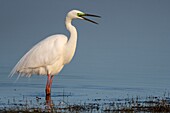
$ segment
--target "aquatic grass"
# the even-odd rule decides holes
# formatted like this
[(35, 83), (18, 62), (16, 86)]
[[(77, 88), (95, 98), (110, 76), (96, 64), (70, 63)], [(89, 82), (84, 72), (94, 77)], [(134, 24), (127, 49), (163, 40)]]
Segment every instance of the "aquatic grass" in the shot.
[(96, 98), (89, 101), (81, 102), (76, 104), (68, 101), (69, 96), (63, 93), (63, 98), (58, 103), (53, 101), (52, 101), (47, 105), (45, 101), (44, 101), (42, 97), (36, 97), (32, 100), (28, 99), (25, 95), (22, 99), (16, 99), (18, 98), (14, 97), (11, 99), (7, 99), (7, 103), (2, 103), (0, 100), (0, 112), (5, 113), (19, 113), (17, 112), (26, 113), (31, 113), (29, 112), (36, 113), (41, 113), (41, 112), (45, 113), (54, 112), (52, 113), (65, 112), (77, 112), (81, 113), (86, 112), (99, 112), (114, 113), (120, 112), (124, 113), (139, 112), (170, 112), (170, 100), (169, 93), (168, 93), (162, 97), (159, 97), (151, 95), (150, 96), (142, 97), (138, 96), (134, 97), (130, 97), (118, 99), (106, 99)]

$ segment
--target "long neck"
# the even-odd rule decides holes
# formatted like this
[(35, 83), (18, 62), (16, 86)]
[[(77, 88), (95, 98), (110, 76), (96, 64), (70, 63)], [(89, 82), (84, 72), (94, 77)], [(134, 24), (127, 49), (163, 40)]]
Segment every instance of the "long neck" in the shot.
[(72, 19), (71, 19), (67, 17), (66, 16), (66, 21), (65, 22), (67, 30), (70, 32), (70, 37), (66, 45), (66, 49), (65, 62), (66, 64), (70, 62), (74, 55), (76, 49), (77, 41), (77, 31), (75, 27), (71, 24)]

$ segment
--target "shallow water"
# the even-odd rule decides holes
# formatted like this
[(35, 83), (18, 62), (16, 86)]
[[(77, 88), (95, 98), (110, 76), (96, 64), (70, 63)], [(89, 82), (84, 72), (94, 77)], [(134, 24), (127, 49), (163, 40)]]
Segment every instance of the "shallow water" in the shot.
[[(51, 98), (53, 102), (57, 104), (62, 102), (66, 102), (72, 104), (78, 104), (87, 102), (93, 102), (100, 99), (100, 103), (108, 102), (112, 100), (130, 98), (134, 98), (138, 96), (139, 97), (144, 99), (145, 97), (150, 96), (160, 97), (169, 96), (170, 92), (170, 84), (168, 81), (170, 77), (168, 76), (165, 78), (157, 76), (158, 77), (148, 77), (149, 80), (145, 81), (145, 76), (140, 78), (136, 78), (132, 76), (128, 78), (123, 78), (123, 76), (114, 76), (114, 79), (111, 79), (112, 76), (107, 76), (103, 77), (96, 75), (64, 75), (58, 74), (60, 75), (55, 76), (52, 87), (52, 91)], [(1, 67), (0, 70), (1, 70), (0, 89), (0, 102), (1, 107), (8, 103), (19, 103), (25, 100), (28, 100), (32, 102), (30, 103), (36, 103), (37, 105), (37, 99), (35, 98), (39, 98), (38, 100), (42, 102), (46, 101), (45, 100), (45, 90), (46, 76), (32, 76), (31, 78), (21, 77), (17, 80), (17, 76), (11, 77), (13, 78), (8, 78), (8, 73), (10, 72), (10, 68), (8, 67)], [(159, 82), (161, 81), (162, 83)]]

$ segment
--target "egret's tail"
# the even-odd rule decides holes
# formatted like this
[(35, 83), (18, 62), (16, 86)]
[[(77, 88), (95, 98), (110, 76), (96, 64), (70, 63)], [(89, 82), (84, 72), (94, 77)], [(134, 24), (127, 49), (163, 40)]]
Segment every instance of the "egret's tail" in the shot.
[[(29, 73), (25, 73), (20, 69), (21, 67), (21, 65), (19, 61), (12, 70), (8, 76), (10, 79), (13, 75), (18, 74), (17, 80), (21, 77), (19, 76), (24, 76), (29, 77), (32, 75)], [(21, 58), (21, 60), (22, 60), (22, 59)]]

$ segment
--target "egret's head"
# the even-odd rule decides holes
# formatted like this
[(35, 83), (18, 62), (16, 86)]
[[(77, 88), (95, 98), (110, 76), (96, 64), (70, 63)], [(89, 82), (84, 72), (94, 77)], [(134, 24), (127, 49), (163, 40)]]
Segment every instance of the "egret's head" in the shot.
[(100, 16), (89, 14), (84, 13), (78, 10), (74, 10), (70, 11), (67, 15), (67, 17), (69, 17), (71, 19), (81, 19), (86, 20), (93, 23), (98, 24), (98, 23), (89, 19), (85, 18), (85, 16), (97, 17), (100, 18)]

